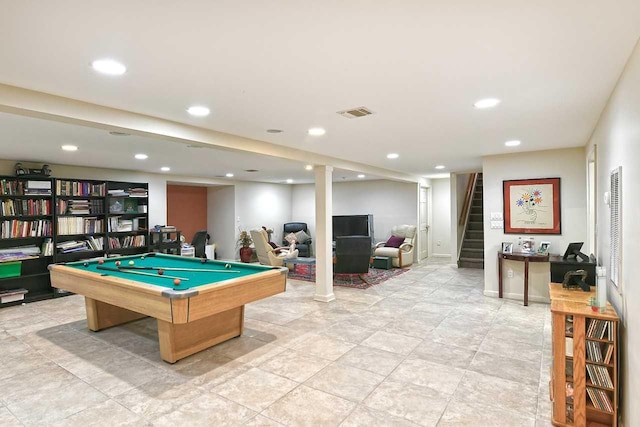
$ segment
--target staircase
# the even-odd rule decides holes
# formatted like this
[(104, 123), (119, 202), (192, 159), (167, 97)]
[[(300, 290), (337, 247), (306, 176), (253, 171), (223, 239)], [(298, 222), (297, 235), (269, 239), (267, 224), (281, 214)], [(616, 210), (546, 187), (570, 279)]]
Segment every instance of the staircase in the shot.
[(458, 265), (461, 268), (471, 268), (484, 269), (484, 245), (483, 222), (483, 187), (482, 174), (478, 174), (475, 190), (473, 194), (467, 226), (463, 240)]

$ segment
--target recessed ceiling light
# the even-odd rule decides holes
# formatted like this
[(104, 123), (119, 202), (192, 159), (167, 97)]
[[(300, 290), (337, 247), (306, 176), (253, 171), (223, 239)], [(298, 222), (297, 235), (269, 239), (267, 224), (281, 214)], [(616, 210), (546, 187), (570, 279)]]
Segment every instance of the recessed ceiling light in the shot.
[(498, 99), (494, 98), (486, 98), (477, 101), (473, 104), (475, 108), (480, 109), (492, 108), (496, 106), (502, 102)]
[(126, 136), (130, 136), (130, 134), (125, 132), (113, 131), (112, 131), (108, 133), (113, 136), (122, 136), (122, 137)]
[(285, 181), (289, 184), (293, 183), (293, 179), (288, 179)]
[(266, 132), (268, 133), (277, 134), (277, 133), (281, 133), (284, 131), (280, 129), (267, 129)]
[(385, 156), (389, 159), (397, 159), (399, 156), (399, 154), (395, 153), (390, 153)]
[(192, 106), (187, 109), (188, 113), (194, 116), (201, 117), (208, 116), (210, 113), (210, 109), (206, 107), (202, 106)]
[(93, 61), (91, 65), (94, 70), (103, 74), (112, 75), (123, 75), (126, 71), (126, 67), (122, 64), (114, 60), (108, 59), (101, 59)]
[(434, 169), (440, 169), (438, 170), (442, 169), (445, 169), (445, 166), (443, 165), (438, 165), (434, 167), (436, 168)]
[(234, 175), (233, 173), (232, 173), (226, 173), (225, 176), (230, 178), (235, 176)]
[(358, 178), (363, 179), (361, 178), (365, 178), (365, 175), (363, 174), (358, 174), (357, 177)]
[(522, 143), (521, 142), (520, 140), (510, 140), (505, 142), (505, 146), (509, 147), (513, 147), (518, 146)]
[(308, 164), (310, 165), (305, 165), (305, 170), (309, 171), (313, 170), (313, 165)]
[(77, 151), (78, 149), (78, 147), (74, 145), (63, 145), (61, 146), (62, 150), (67, 151)]
[(140, 153), (141, 154), (135, 154), (135, 158), (140, 160), (144, 160), (148, 158), (148, 155)]
[(326, 130), (322, 128), (316, 127), (318, 128), (311, 128), (308, 130), (308, 134), (312, 136), (321, 136), (325, 134), (326, 132)]
[(170, 171), (171, 169), (170, 167), (164, 166), (162, 168), (161, 166), (161, 171), (166, 172)]

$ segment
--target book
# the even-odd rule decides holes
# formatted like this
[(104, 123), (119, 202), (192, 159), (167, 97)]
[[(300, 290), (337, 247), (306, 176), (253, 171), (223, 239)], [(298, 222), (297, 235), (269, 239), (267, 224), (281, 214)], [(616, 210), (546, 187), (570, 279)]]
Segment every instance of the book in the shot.
[(573, 357), (573, 338), (570, 337), (566, 337), (565, 340), (565, 355), (568, 356)]

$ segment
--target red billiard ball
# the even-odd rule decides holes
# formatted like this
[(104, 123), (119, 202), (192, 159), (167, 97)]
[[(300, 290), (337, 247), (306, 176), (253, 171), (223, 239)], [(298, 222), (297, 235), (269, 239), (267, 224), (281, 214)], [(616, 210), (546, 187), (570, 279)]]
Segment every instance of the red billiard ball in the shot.
[(157, 272), (158, 275), (162, 275), (164, 274), (164, 270), (163, 269), (159, 269)]
[(115, 261), (115, 265), (118, 266), (122, 265), (121, 264), (121, 262), (119, 261)]
[(178, 286), (180, 285), (181, 281), (180, 279), (174, 279), (174, 285)]
[(99, 259), (98, 262), (98, 264), (104, 264), (104, 260), (103, 259)]

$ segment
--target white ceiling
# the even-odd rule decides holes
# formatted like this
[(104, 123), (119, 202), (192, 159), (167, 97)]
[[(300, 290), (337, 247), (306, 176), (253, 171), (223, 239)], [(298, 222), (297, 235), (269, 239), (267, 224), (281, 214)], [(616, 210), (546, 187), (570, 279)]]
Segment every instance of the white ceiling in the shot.
[[(174, 1), (134, 2), (121, 0), (97, 3), (75, 0), (49, 2), (0, 0), (0, 82), (12, 85), (145, 114), (380, 167), (420, 175), (433, 174), (435, 164), (446, 164), (448, 172), (478, 169), (483, 155), (585, 145), (640, 33), (640, 1), (588, 2), (573, 0), (408, 1), (404, 2), (370, 1)], [(99, 76), (88, 66), (92, 60), (106, 57), (117, 59), (129, 68), (124, 77)], [(195, 156), (186, 147), (168, 157), (174, 170), (188, 166)], [(369, 107), (376, 115), (352, 120), (336, 115), (337, 111), (360, 106)], [(491, 110), (475, 110), (471, 103), (488, 96), (501, 98), (500, 106)], [(191, 118), (184, 110), (195, 103), (210, 106), (212, 114), (205, 118)], [(308, 127), (326, 127), (327, 135), (315, 138), (305, 135)], [(513, 138), (523, 140), (521, 147), (508, 149), (502, 143)], [(389, 160), (384, 156), (391, 151), (401, 154), (398, 160)], [(271, 127), (285, 130), (279, 135), (264, 132)], [(287, 167), (274, 160), (274, 170)], [(110, 137), (108, 144), (120, 144)]]

